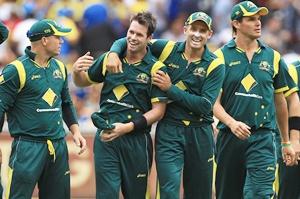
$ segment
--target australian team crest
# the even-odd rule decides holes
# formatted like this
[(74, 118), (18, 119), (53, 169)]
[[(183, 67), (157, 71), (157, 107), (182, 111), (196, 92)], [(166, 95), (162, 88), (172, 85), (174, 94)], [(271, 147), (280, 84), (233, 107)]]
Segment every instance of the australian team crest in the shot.
[(259, 65), (259, 69), (266, 71), (269, 71), (270, 69), (270, 64), (266, 61), (261, 61)]
[(196, 68), (193, 72), (193, 74), (196, 76), (204, 77), (206, 74), (206, 72), (204, 68), (203, 67), (200, 67)]
[(138, 82), (145, 83), (145, 84), (148, 83), (149, 79), (148, 75), (145, 73), (141, 73), (137, 75), (136, 79)]
[(53, 72), (53, 76), (54, 78), (58, 78), (62, 79), (63, 76), (62, 75), (61, 71), (57, 69)]

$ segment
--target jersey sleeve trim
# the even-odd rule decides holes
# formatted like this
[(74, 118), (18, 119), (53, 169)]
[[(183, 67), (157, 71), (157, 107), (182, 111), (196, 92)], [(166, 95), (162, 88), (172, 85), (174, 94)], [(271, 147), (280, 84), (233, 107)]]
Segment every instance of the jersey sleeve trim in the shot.
[(25, 86), (26, 78), (26, 72), (24, 66), (22, 62), (18, 60), (13, 61), (11, 64), (14, 65), (17, 70), (19, 78), (19, 80), (20, 84), (18, 92), (20, 92), (23, 88)]
[(284, 96), (287, 97), (291, 95), (293, 93), (298, 91), (299, 90), (298, 87), (295, 87), (291, 89), (284, 93)]
[(166, 60), (171, 53), (175, 45), (175, 42), (171, 41), (168, 41), (161, 54), (159, 58), (160, 61), (163, 62)]
[(279, 68), (279, 62), (281, 58), (280, 54), (278, 54), (280, 53), (274, 50), (274, 58), (273, 63), (274, 69), (274, 73), (273, 77), (274, 77), (278, 74)]
[(288, 90), (289, 89), (288, 86), (286, 86), (275, 90), (274, 93), (280, 93)]

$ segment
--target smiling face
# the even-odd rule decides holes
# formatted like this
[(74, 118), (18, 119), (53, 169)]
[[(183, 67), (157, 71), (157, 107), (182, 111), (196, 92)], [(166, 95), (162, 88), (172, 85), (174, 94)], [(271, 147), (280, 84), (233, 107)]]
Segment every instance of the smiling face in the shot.
[(258, 39), (261, 35), (261, 15), (259, 14), (254, 14), (256, 15), (245, 17), (243, 17), (242, 20), (238, 21), (236, 20), (232, 22), (237, 31), (237, 34), (242, 35), (248, 38), (253, 39)]
[(148, 31), (148, 27), (147, 27), (144, 25), (140, 24), (136, 21), (132, 21), (129, 28), (127, 32), (127, 50), (133, 52), (138, 52), (145, 49), (147, 45), (151, 38), (151, 36), (147, 36)]
[(186, 36), (186, 46), (192, 49), (202, 49), (205, 45), (206, 44), (208, 39), (212, 36), (212, 32), (204, 22), (199, 20), (200, 21), (196, 21), (189, 25), (186, 25), (184, 28), (184, 33)]

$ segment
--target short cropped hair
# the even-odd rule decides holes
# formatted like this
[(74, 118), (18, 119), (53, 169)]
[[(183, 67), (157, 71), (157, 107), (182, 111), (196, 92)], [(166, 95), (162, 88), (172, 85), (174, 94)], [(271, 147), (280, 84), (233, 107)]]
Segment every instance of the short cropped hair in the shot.
[(148, 38), (151, 34), (152, 35), (156, 28), (156, 22), (157, 24), (155, 17), (149, 12), (139, 12), (130, 19), (130, 23), (134, 22), (132, 21), (137, 21), (138, 23), (147, 27), (148, 29), (147, 34)]

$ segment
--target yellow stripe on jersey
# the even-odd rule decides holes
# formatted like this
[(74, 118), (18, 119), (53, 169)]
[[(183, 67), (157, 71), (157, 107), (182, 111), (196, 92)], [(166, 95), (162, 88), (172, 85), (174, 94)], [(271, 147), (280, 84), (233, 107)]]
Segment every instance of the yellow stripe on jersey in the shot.
[(16, 60), (10, 63), (10, 64), (14, 65), (16, 68), (19, 76), (19, 80), (20, 84), (18, 92), (20, 92), (25, 85), (26, 78), (26, 74), (24, 66), (22, 62), (18, 60)]
[(183, 123), (187, 126), (191, 125), (190, 124), (190, 121), (186, 120), (182, 120)]
[(290, 64), (288, 68), (288, 71), (293, 80), (297, 85), (298, 83), (298, 75), (297, 70), (295, 66), (296, 65)]
[(224, 55), (220, 47), (219, 49), (217, 49), (214, 53), (217, 57), (221, 59), (222, 63), (225, 63), (225, 60)]
[(280, 54), (276, 51), (274, 49), (274, 56), (273, 63), (274, 69), (274, 73), (273, 77), (274, 77), (278, 74), (279, 68), (279, 62), (281, 58)]
[(164, 48), (159, 58), (160, 61), (163, 62), (166, 60), (172, 51), (175, 45), (175, 42), (171, 41), (169, 41)]
[(59, 60), (55, 59), (55, 60), (58, 64), (62, 73), (64, 81), (66, 78), (66, 76), (65, 65), (63, 64), (64, 63)]
[(288, 90), (289, 89), (288, 86), (286, 86), (275, 90), (274, 93), (280, 93)]
[(153, 76), (158, 70), (164, 66), (165, 66), (162, 62), (158, 61), (152, 66), (151, 71), (151, 76)]
[(103, 61), (102, 68), (102, 75), (105, 76), (106, 71), (107, 59), (107, 58), (109, 54), (110, 53), (106, 53)]
[(160, 99), (156, 97), (157, 98), (152, 98), (151, 101), (151, 103), (160, 102)]
[[(278, 170), (279, 165), (277, 164), (276, 163), (275, 178), (275, 179), (273, 183), (273, 190), (276, 194), (278, 197), (279, 189), (279, 179), (280, 181), (279, 176), (279, 168)], [(275, 196), (271, 197), (274, 198), (274, 197)]]
[(175, 84), (175, 86), (182, 90), (186, 90), (187, 88), (183, 82), (181, 81), (179, 81), (179, 82)]
[(291, 95), (293, 93), (298, 91), (299, 90), (298, 87), (295, 87), (291, 89), (284, 93), (284, 96), (287, 97)]
[(4, 76), (2, 75), (0, 75), (0, 85), (3, 81), (4, 83)]
[(8, 178), (6, 190), (5, 199), (9, 199), (11, 186), (13, 173), (13, 169), (9, 167), (8, 168)]
[(214, 59), (209, 66), (207, 72), (206, 76), (207, 76), (215, 69), (220, 65), (223, 63), (224, 63), (222, 59), (220, 58), (216, 58), (218, 59)]

